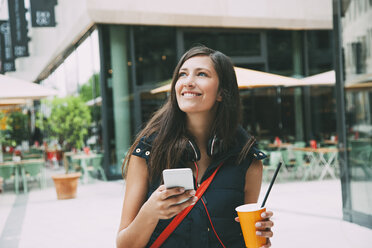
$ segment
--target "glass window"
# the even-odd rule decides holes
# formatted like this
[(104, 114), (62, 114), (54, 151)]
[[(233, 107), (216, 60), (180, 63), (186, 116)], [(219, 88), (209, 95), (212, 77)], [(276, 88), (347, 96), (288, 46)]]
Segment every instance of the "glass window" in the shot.
[(312, 134), (315, 139), (319, 141), (327, 140), (336, 134), (336, 100), (334, 91), (334, 87), (321, 86), (319, 87), (313, 86), (310, 88), (311, 102), (311, 120)]
[[(255, 136), (259, 139), (271, 139), (279, 134), (279, 107), (277, 99), (277, 88), (256, 88), (258, 89), (241, 91), (240, 93), (242, 102), (242, 123), (246, 130)], [(265, 110), (271, 110), (269, 111), (260, 111), (264, 109)]]
[(63, 64), (64, 67), (65, 79), (67, 95), (76, 95), (78, 91), (78, 82), (79, 78), (78, 75), (77, 56), (76, 51), (74, 51), (67, 57)]
[(331, 70), (333, 69), (333, 59), (332, 42), (333, 40), (332, 31), (324, 30), (319, 31), (307, 31), (307, 45), (308, 57), (309, 75), (312, 75)]
[(164, 93), (152, 94), (149, 92), (144, 92), (142, 93), (141, 94), (141, 112), (142, 122), (145, 123), (151, 118), (155, 111), (157, 111), (165, 102), (167, 97), (167, 93), (165, 91)]
[(215, 31), (210, 31), (210, 29), (207, 31), (188, 31), (184, 32), (184, 42), (186, 50), (196, 45), (201, 44), (220, 51), (224, 53), (229, 56), (257, 56), (261, 55), (260, 32), (237, 32)]
[(350, 184), (352, 208), (355, 211), (370, 215), (372, 214), (371, 202), (372, 202), (372, 139), (372, 89), (361, 91), (346, 91), (346, 114), (348, 149), (348, 162), (350, 170), (350, 176), (351, 180)]
[(280, 107), (281, 115), (281, 126), (282, 126), (280, 135), (282, 136), (285, 141), (294, 141), (296, 135), (295, 132), (296, 129), (295, 124), (296, 119), (295, 110), (295, 99), (294, 94), (295, 88), (291, 87), (292, 88), (281, 88), (280, 95), (280, 100), (281, 104)]
[(176, 33), (174, 28), (164, 27), (134, 27), (135, 51), (136, 67), (137, 85), (151, 84), (160, 82), (172, 78), (173, 70), (176, 64)]
[(268, 58), (269, 70), (270, 72), (283, 75), (290, 76), (294, 74), (293, 67), (293, 54), (292, 35), (292, 31), (276, 30), (266, 32), (267, 34)]
[(261, 71), (265, 71), (265, 65), (261, 63), (234, 63), (234, 66), (241, 67), (241, 68), (245, 68), (253, 70)]

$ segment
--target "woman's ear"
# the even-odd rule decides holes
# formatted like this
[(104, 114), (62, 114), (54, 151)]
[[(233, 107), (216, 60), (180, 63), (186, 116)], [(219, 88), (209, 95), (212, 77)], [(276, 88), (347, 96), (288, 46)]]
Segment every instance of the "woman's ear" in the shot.
[(221, 102), (222, 101), (222, 97), (221, 90), (219, 90), (217, 96), (216, 101)]

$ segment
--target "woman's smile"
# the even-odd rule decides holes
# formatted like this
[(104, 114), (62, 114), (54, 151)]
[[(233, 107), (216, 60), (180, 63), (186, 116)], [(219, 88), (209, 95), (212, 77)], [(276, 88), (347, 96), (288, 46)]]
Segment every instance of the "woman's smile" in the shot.
[(181, 95), (186, 98), (192, 98), (197, 97), (203, 95), (201, 94), (196, 92), (188, 91), (184, 91), (186, 92), (182, 92)]

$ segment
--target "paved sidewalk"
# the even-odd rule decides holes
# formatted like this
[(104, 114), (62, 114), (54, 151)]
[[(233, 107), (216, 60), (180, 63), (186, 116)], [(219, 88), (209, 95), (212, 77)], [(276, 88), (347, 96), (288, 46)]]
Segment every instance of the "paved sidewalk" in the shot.
[[(32, 186), (30, 193), (16, 196), (11, 192), (0, 194), (0, 247), (9, 248), (57, 248), (61, 247), (92, 248), (115, 247), (115, 237), (118, 226), (124, 191), (124, 182), (121, 180), (108, 182), (97, 181), (87, 184), (79, 184), (77, 198), (70, 200), (57, 200), (55, 190), (50, 180), (47, 188), (41, 191), (36, 184)], [(342, 221), (341, 186), (339, 181), (276, 183), (267, 202), (268, 209), (274, 210), (275, 235), (272, 239), (272, 247), (288, 248), (295, 247), (308, 248), (312, 247), (363, 248), (371, 247), (372, 239), (372, 230), (358, 225)], [(266, 183), (262, 188), (260, 200), (262, 198), (268, 186)]]

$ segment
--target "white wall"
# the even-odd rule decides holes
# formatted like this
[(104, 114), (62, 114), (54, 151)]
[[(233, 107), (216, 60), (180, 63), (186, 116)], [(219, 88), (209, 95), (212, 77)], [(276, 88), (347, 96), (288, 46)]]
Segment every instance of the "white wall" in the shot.
[(332, 29), (332, 1), (330, 0), (228, 0), (190, 0), (186, 1), (168, 0), (159, 0), (155, 1), (149, 0), (136, 1), (128, 0), (114, 0), (107, 4), (106, 1), (96, 0), (90, 0), (88, 6), (91, 17), (97, 22), (109, 23), (150, 24), (185, 26), (224, 27), (274, 28), (291, 29)]

